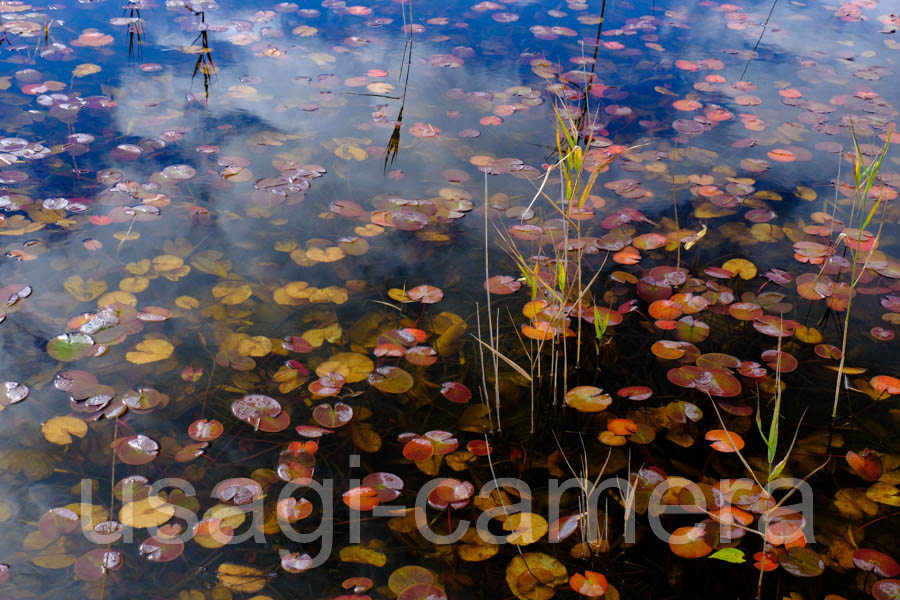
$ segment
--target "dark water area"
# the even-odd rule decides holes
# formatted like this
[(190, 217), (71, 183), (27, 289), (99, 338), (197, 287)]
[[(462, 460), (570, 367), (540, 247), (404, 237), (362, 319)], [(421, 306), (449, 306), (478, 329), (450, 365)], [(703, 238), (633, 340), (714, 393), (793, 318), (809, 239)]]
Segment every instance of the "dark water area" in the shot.
[[(415, 2), (64, 2), (48, 4), (2, 0), (0, 9), (0, 352), (0, 599), (78, 598), (235, 599), (701, 598), (900, 599), (900, 486), (898, 330), (900, 303), (897, 119), (900, 7), (885, 0), (737, 2)], [(582, 488), (554, 498), (554, 485), (582, 477)], [(461, 540), (434, 539), (469, 523)], [(791, 481), (770, 494), (762, 487), (782, 477)]]

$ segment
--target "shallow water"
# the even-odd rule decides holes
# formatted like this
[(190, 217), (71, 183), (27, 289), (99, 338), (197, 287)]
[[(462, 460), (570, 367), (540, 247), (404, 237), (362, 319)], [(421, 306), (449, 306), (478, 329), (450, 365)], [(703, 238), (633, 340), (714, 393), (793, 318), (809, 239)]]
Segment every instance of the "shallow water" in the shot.
[[(328, 0), (321, 5), (223, 2), (0, 4), (0, 229), (5, 253), (0, 280), (9, 300), (0, 331), (7, 393), (0, 401), (0, 564), (0, 597), (179, 598), (288, 597), (577, 598), (570, 575), (603, 572), (611, 585), (605, 597), (755, 597), (762, 536), (733, 534), (747, 562), (685, 557), (650, 532), (647, 514), (638, 515), (637, 540), (623, 540), (623, 496), (604, 492), (607, 531), (583, 558), (573, 537), (552, 544), (537, 521), (518, 545), (434, 544), (415, 532), (409, 521), (349, 512), (340, 497), (369, 473), (386, 472), (404, 480), (398, 503), (408, 506), (435, 475), (480, 487), (498, 477), (518, 478), (532, 487), (535, 514), (548, 515), (548, 479), (583, 472), (602, 476), (683, 477), (705, 484), (748, 475), (735, 454), (711, 451), (703, 434), (724, 427), (742, 434), (752, 467), (765, 465), (766, 450), (753, 421), (758, 411), (768, 432), (776, 368), (784, 382), (779, 458), (799, 436), (784, 474), (801, 478), (833, 456), (811, 480), (817, 542), (787, 558), (762, 580), (763, 597), (890, 597), (892, 565), (870, 574), (860, 548), (896, 555), (897, 407), (889, 377), (898, 377), (895, 333), (900, 317), (896, 190), (900, 177), (892, 143), (867, 201), (868, 225), (853, 206), (854, 131), (867, 161), (879, 155), (895, 121), (900, 43), (889, 3), (744, 2), (438, 3), (378, 2), (364, 6)], [(239, 534), (255, 527), (222, 507), (238, 503), (215, 486), (226, 479), (251, 477), (258, 482), (261, 538), (226, 544), (196, 536), (160, 559), (145, 543), (148, 524), (172, 506), (221, 518)], [(118, 541), (87, 539), (80, 530), (119, 515), (125, 499), (110, 484), (132, 475), (191, 482), (197, 499), (172, 496)], [(576, 126), (588, 169), (602, 171), (583, 207), (563, 214), (538, 192), (560, 199), (559, 152), (555, 112)], [(533, 299), (577, 301), (572, 289), (579, 263), (584, 282), (598, 276), (584, 300), (586, 318), (553, 325), (581, 340), (537, 342), (522, 305)], [(279, 530), (273, 508), (288, 479), (307, 476), (334, 485), (334, 497), (301, 491), (314, 513), (294, 526), (312, 537), (300, 543)], [(472, 500), (458, 484), (426, 508), (427, 522), (437, 531), (491, 508), (486, 498)], [(862, 247), (846, 351), (846, 367), (836, 419), (831, 414), (853, 250)], [(410, 436), (443, 430), (459, 444), (421, 442), (442, 457), (416, 463)], [(577, 386), (597, 386), (611, 395), (608, 410), (581, 405), (565, 393)], [(280, 563), (279, 550), (328, 557), (324, 564), (292, 574)], [(491, 325), (499, 332), (498, 350), (527, 374), (492, 359), (474, 337), (488, 341)], [(508, 250), (541, 263), (535, 293)], [(609, 444), (611, 418), (627, 418), (640, 431)], [(654, 343), (693, 342), (700, 349), (682, 360)], [(671, 318), (657, 315), (672, 292), (690, 293)], [(851, 470), (845, 452), (875, 451), (863, 472)], [(188, 430), (198, 419), (219, 420), (222, 432)], [(626, 385), (652, 388), (650, 399), (627, 398)], [(540, 562), (531, 572), (515, 571), (521, 552)], [(666, 516), (669, 530), (704, 520)], [(595, 336), (594, 315), (609, 314), (608, 330)], [(760, 352), (780, 348), (790, 354), (780, 363)], [(485, 273), (492, 278), (491, 313), (486, 312)], [(731, 354), (691, 365), (699, 352)], [(561, 514), (578, 514), (577, 500), (568, 496)], [(275, 398), (247, 409), (249, 393)], [(321, 439), (302, 425), (333, 426)], [(779, 344), (777, 317), (791, 321)], [(530, 588), (528, 572), (549, 584)], [(177, 513), (168, 525), (192, 525)], [(322, 529), (334, 534), (323, 553)], [(339, 401), (348, 408), (312, 410)]]

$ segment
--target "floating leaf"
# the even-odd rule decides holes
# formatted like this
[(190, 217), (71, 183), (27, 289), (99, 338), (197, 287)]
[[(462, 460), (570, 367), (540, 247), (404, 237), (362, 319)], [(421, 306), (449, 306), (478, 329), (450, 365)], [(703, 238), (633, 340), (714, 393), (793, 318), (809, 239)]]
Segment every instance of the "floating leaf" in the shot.
[(872, 378), (869, 382), (872, 388), (886, 396), (897, 394), (900, 394), (900, 379), (891, 376), (883, 375), (879, 375)]
[(83, 420), (70, 416), (54, 416), (42, 425), (41, 430), (45, 438), (52, 443), (62, 445), (66, 445), (72, 442), (72, 436), (83, 437), (87, 432), (87, 425)]
[(712, 552), (712, 548), (706, 541), (706, 531), (702, 527), (694, 526), (687, 526), (676, 529), (670, 537), (669, 542), (670, 549), (674, 554), (683, 558), (698, 558), (706, 556)]
[(362, 511), (371, 510), (377, 506), (380, 502), (377, 491), (373, 488), (368, 486), (360, 486), (349, 490), (342, 495), (342, 499), (344, 503), (353, 510)]
[(212, 420), (200, 419), (191, 423), (188, 429), (188, 435), (194, 440), (206, 442), (216, 440), (224, 431), (224, 426), (217, 420)]
[(896, 579), (884, 579), (873, 583), (871, 590), (872, 594), (875, 600), (896, 600), (900, 599), (900, 580)]
[(900, 564), (888, 555), (873, 549), (858, 549), (853, 554), (853, 562), (856, 567), (865, 571), (874, 571), (878, 576), (890, 578), (900, 575)]
[(281, 566), (284, 571), (290, 573), (301, 573), (311, 568), (313, 561), (311, 557), (305, 553), (294, 552), (284, 554), (281, 559)]
[(749, 280), (756, 276), (757, 272), (756, 266), (751, 262), (745, 259), (736, 258), (726, 261), (722, 266), (723, 269), (727, 270), (739, 275), (742, 279)]
[(484, 288), (490, 292), (490, 293), (500, 295), (511, 294), (519, 290), (521, 286), (520, 282), (513, 278), (508, 276), (492, 276), (484, 284)]
[(599, 573), (591, 571), (585, 571), (584, 574), (578, 573), (574, 574), (569, 580), (570, 587), (577, 593), (587, 597), (599, 597), (604, 595), (609, 587), (605, 576)]
[(875, 482), (881, 477), (883, 470), (883, 466), (880, 457), (871, 450), (867, 448), (858, 453), (852, 451), (848, 451), (845, 458), (847, 462), (860, 478), (869, 482)]
[(381, 392), (391, 394), (401, 394), (410, 390), (414, 383), (412, 376), (407, 372), (397, 367), (386, 366), (377, 368), (368, 378), (369, 383)]
[(564, 566), (558, 560), (546, 554), (537, 552), (533, 553), (529, 552), (514, 557), (506, 568), (506, 581), (512, 593), (520, 600), (548, 600), (555, 595), (556, 589), (568, 583), (568, 575)]
[(315, 421), (322, 426), (331, 429), (336, 429), (350, 422), (353, 416), (353, 410), (349, 405), (339, 402), (333, 405), (325, 404), (321, 404), (315, 407), (312, 414)]
[(131, 465), (142, 465), (153, 461), (157, 456), (159, 452), (159, 445), (152, 439), (142, 434), (130, 436), (117, 439), (114, 446), (117, 457), (125, 463)]
[(74, 571), (76, 576), (80, 579), (86, 581), (97, 581), (103, 578), (108, 571), (115, 571), (120, 569), (124, 563), (124, 561), (121, 553), (115, 550), (107, 550), (103, 548), (99, 548), (90, 551), (80, 557), (74, 564)]
[(443, 396), (448, 400), (455, 403), (464, 404), (471, 400), (472, 394), (468, 387), (458, 382), (445, 382), (442, 386), (440, 391), (442, 396)]
[(316, 369), (316, 374), (322, 377), (330, 373), (337, 373), (341, 375), (346, 383), (353, 383), (361, 381), (367, 378), (374, 368), (374, 363), (365, 355), (353, 352), (345, 352), (333, 355), (331, 358), (321, 363)]
[(399, 595), (405, 590), (415, 585), (430, 585), (438, 580), (436, 576), (431, 570), (415, 565), (408, 565), (397, 569), (392, 572), (388, 580), (388, 587), (395, 595)]
[(282, 411), (281, 404), (273, 398), (260, 394), (248, 394), (239, 399), (232, 402), (231, 407), (232, 413), (239, 419), (248, 423), (258, 429), (263, 418), (268, 417), (277, 417)]
[(134, 350), (126, 353), (126, 359), (135, 364), (145, 364), (167, 359), (174, 351), (174, 346), (166, 340), (157, 338), (153, 338), (144, 340), (137, 345)]
[(17, 382), (7, 381), (0, 385), (0, 411), (2, 407), (20, 402), (29, 396), (30, 390), (27, 386)]
[(510, 515), (508, 520), (504, 520), (503, 524), (505, 531), (513, 531), (506, 537), (507, 543), (514, 543), (521, 546), (528, 545), (536, 542), (546, 534), (550, 526), (543, 517), (535, 513), (515, 513)]
[(693, 388), (716, 397), (730, 397), (737, 396), (741, 390), (740, 382), (725, 369), (716, 367), (705, 369), (689, 365), (671, 369), (667, 373), (667, 379), (676, 385), (687, 388)]
[(144, 541), (139, 548), (140, 555), (144, 557), (150, 562), (166, 563), (176, 559), (184, 552), (184, 543), (176, 538), (169, 538), (161, 536), (154, 536)]
[(174, 514), (176, 507), (158, 496), (150, 496), (125, 504), (120, 510), (118, 520), (124, 525), (135, 528), (157, 527), (167, 522)]
[(431, 304), (439, 302), (444, 296), (443, 291), (439, 288), (428, 285), (420, 285), (407, 291), (407, 294), (410, 299), (414, 301), (418, 301), (424, 304)]
[(725, 453), (732, 453), (741, 450), (744, 446), (744, 441), (738, 434), (725, 430), (718, 429), (711, 430), (706, 433), (705, 439), (712, 442), (711, 446), (714, 450)]
[(820, 575), (824, 572), (825, 566), (824, 561), (820, 555), (811, 549), (803, 547), (795, 547), (787, 550), (783, 555), (779, 555), (778, 560), (783, 569), (789, 573), (798, 577), (815, 577)]
[(73, 333), (71, 334), (60, 334), (49, 341), (47, 345), (47, 351), (50, 356), (57, 360), (65, 362), (70, 362), (86, 356), (91, 352), (94, 345), (94, 340), (90, 336), (80, 333)]
[(613, 402), (609, 394), (603, 393), (603, 389), (592, 386), (578, 386), (568, 391), (565, 396), (565, 400), (567, 405), (581, 412), (598, 412), (604, 410)]
[(248, 566), (229, 563), (224, 563), (218, 566), (217, 572), (218, 580), (227, 587), (235, 591), (243, 593), (255, 593), (260, 591), (266, 586), (267, 580), (267, 576), (262, 570)]
[(247, 504), (262, 497), (263, 493), (262, 488), (258, 482), (249, 478), (233, 478), (221, 482), (215, 486), (213, 493), (219, 500), (237, 505)]

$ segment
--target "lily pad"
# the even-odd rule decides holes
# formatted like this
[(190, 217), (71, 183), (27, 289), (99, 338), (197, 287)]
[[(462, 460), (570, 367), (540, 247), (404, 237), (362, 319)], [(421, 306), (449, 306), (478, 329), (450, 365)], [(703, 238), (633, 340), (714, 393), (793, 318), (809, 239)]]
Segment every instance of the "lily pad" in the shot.
[(50, 340), (47, 345), (47, 351), (50, 356), (57, 360), (65, 362), (70, 362), (81, 358), (90, 354), (91, 350), (94, 345), (94, 340), (88, 335), (81, 333), (73, 333), (69, 334), (61, 334)]
[(414, 381), (411, 375), (407, 372), (397, 367), (387, 366), (377, 368), (374, 372), (369, 375), (368, 380), (371, 385), (383, 393), (394, 394), (401, 394), (410, 390), (414, 386)]
[(612, 399), (609, 394), (604, 393), (602, 389), (594, 386), (578, 386), (566, 392), (565, 399), (567, 405), (581, 412), (599, 412), (604, 410), (610, 406)]
[(514, 557), (506, 568), (506, 581), (512, 593), (520, 600), (548, 600), (555, 595), (556, 590), (568, 582), (568, 574), (563, 564), (548, 554), (537, 552), (528, 552)]

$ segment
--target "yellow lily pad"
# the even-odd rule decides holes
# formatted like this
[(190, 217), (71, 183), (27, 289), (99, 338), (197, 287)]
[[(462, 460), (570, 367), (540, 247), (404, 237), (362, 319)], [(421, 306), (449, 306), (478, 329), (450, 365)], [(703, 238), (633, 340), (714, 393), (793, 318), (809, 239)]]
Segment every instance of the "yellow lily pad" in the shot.
[(351, 352), (345, 352), (336, 354), (326, 361), (320, 364), (316, 369), (316, 374), (322, 377), (330, 373), (338, 373), (344, 377), (346, 383), (352, 383), (362, 381), (374, 370), (374, 363), (366, 356), (362, 354)]
[(119, 520), (122, 524), (135, 528), (144, 528), (160, 526), (170, 520), (174, 514), (175, 506), (166, 502), (161, 496), (150, 496), (126, 504), (120, 509)]
[(171, 356), (174, 350), (174, 345), (163, 339), (156, 338), (145, 340), (139, 343), (132, 352), (126, 352), (126, 359), (135, 364), (144, 364), (163, 360)]
[(41, 430), (45, 438), (52, 443), (62, 445), (70, 444), (73, 440), (72, 436), (83, 437), (87, 432), (88, 428), (86, 423), (80, 419), (72, 416), (55, 416), (43, 424)]
[(224, 585), (232, 590), (244, 593), (255, 593), (263, 589), (267, 582), (267, 576), (262, 570), (247, 566), (230, 563), (224, 563), (219, 566), (217, 574), (219, 581)]

